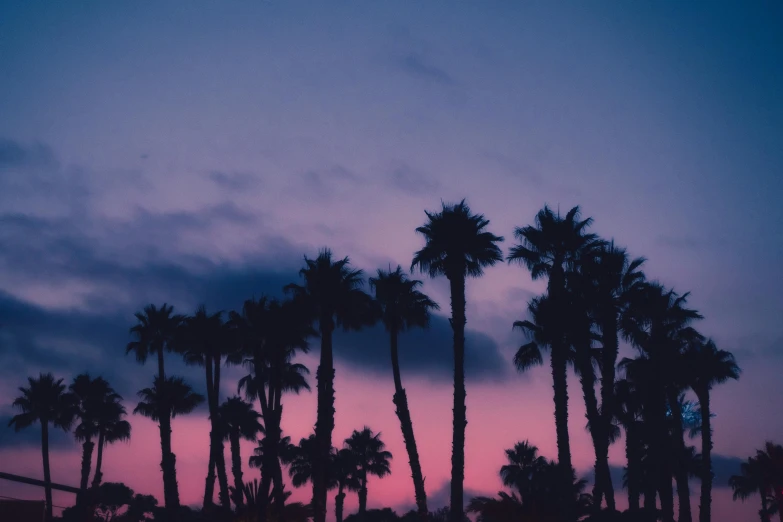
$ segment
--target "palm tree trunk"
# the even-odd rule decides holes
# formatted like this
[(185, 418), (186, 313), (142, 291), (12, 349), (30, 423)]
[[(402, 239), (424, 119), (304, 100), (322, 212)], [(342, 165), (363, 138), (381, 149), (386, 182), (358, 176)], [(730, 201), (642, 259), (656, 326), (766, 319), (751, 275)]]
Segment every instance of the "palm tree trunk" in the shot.
[(580, 382), (586, 407), (586, 415), (595, 452), (596, 459), (594, 471), (595, 475), (594, 490), (594, 509), (599, 513), (601, 508), (601, 498), (605, 489), (607, 479), (611, 485), (610, 471), (608, 465), (608, 453), (604, 452), (604, 446), (603, 425), (595, 392), (595, 377), (589, 351), (590, 345), (579, 347), (579, 360)]
[(99, 487), (102, 481), (102, 462), (103, 448), (105, 444), (105, 436), (102, 430), (99, 434), (97, 446), (97, 453), (95, 474), (92, 483), (92, 487), (95, 488)]
[(428, 511), (426, 493), (424, 486), (424, 480), (418, 453), (406, 394), (401, 382), (398, 355), (398, 331), (393, 328), (390, 333), (391, 341), (391, 354), (395, 391), (393, 402), (396, 407), (396, 414), (400, 421), (402, 434), (408, 455), (411, 469), (418, 514), (423, 518), (427, 517)]
[(48, 424), (48, 419), (42, 418), (41, 420), (42, 432), (42, 448), (43, 470), (45, 486), (46, 518), (47, 522), (51, 522), (53, 518), (52, 493), (49, 458)]
[(243, 493), (243, 477), (240, 450), (240, 435), (238, 429), (233, 429), (230, 433), (230, 443), (232, 459), (232, 472), (234, 480), (234, 502), (238, 512), (241, 511), (244, 506)]
[(362, 472), (361, 484), (360, 488), (358, 492), (358, 518), (360, 522), (362, 522), (365, 518), (366, 512), (368, 491), (367, 490), (367, 482), (366, 471)]
[(466, 419), (466, 397), (464, 367), (464, 353), (466, 317), (465, 276), (461, 274), (449, 278), (450, 285), (452, 314), (451, 323), (453, 331), (454, 365), (453, 440), (452, 455), (451, 491), (450, 506), (450, 522), (463, 522), (464, 516), (463, 484), (464, 480), (464, 455)]
[(344, 485), (340, 484), (339, 492), (335, 497), (335, 510), (336, 522), (343, 522), (343, 512), (344, 500), (346, 495), (343, 491), (343, 486)]
[[(261, 465), (261, 470), (262, 478), (256, 498), (257, 518), (258, 522), (266, 522), (267, 518), (267, 508), (269, 501), (269, 489), (271, 482), (271, 474), (268, 456), (267, 439), (265, 436), (261, 443), (264, 450)], [(255, 378), (261, 412), (265, 425), (270, 422), (271, 416), (266, 398), (264, 374), (264, 361), (261, 353), (255, 350), (253, 359)]]
[(568, 429), (567, 366), (564, 351), (565, 347), (560, 343), (552, 346), (551, 363), (553, 379), (556, 434), (558, 453), (558, 463), (561, 471), (560, 492), (563, 497), (560, 502), (562, 522), (571, 522), (571, 505), (573, 501), (569, 493), (572, 488), (572, 470), (570, 444)]
[(230, 501), (227, 476), (223, 441), (222, 424), (220, 420), (219, 399), (220, 375), (220, 358), (216, 357), (213, 363), (214, 374), (212, 398), (213, 402), (212, 408), (214, 412), (213, 441), (215, 461), (220, 489), (219, 496), (222, 507), (226, 510), (230, 510)]
[[(166, 394), (162, 392), (159, 407), (159, 425), (161, 440), (161, 450), (162, 454), (161, 467), (163, 477), (164, 493), (164, 503), (167, 514), (168, 520), (173, 521), (178, 520), (179, 502), (178, 487), (176, 475), (176, 458), (172, 452), (171, 441), (171, 424), (170, 409)], [(163, 346), (158, 346), (157, 350), (160, 386), (165, 386), (165, 378)]]
[(629, 424), (626, 428), (626, 446), (627, 474), (629, 509), (638, 511), (640, 507), (639, 472), (640, 463), (639, 458), (638, 441), (635, 427)]
[(90, 474), (92, 453), (94, 448), (94, 444), (91, 440), (91, 438), (87, 438), (83, 444), (83, 451), (81, 468), (80, 489), (83, 493), (87, 488)]
[(698, 397), (701, 413), (702, 426), (701, 424), (702, 452), (701, 489), (699, 515), (700, 522), (711, 522), (711, 493), (713, 478), (711, 462), (712, 438), (710, 413), (709, 390), (700, 390)]
[(672, 391), (669, 395), (670, 406), (674, 423), (673, 444), (676, 457), (677, 467), (675, 472), (678, 498), (678, 522), (692, 522), (692, 515), (690, 503), (690, 493), (688, 479), (688, 467), (685, 461), (685, 452), (684, 433), (681, 408), (678, 400), (677, 391)]
[(215, 471), (215, 427), (216, 421), (212, 397), (214, 387), (213, 383), (212, 366), (211, 358), (207, 356), (205, 359), (206, 387), (207, 393), (207, 401), (210, 418), (210, 428), (209, 441), (210, 439), (208, 470), (205, 482), (205, 490), (203, 504), (203, 510), (208, 511), (213, 504), (215, 479), (216, 478)]
[[(596, 448), (597, 452), (597, 459), (602, 459), (606, 475), (601, 489), (606, 501), (607, 507), (611, 512), (616, 510), (614, 491), (608, 460), (608, 454), (610, 443), (610, 436), (615, 407), (614, 394), (614, 386), (616, 370), (616, 365), (619, 349), (617, 318), (613, 310), (602, 326), (602, 353), (601, 376), (601, 421), (602, 435), (600, 448)], [(600, 504), (600, 497), (597, 502)]]
[(326, 500), (328, 480), (328, 469), (334, 425), (334, 382), (335, 372), (333, 364), (332, 339), (333, 325), (332, 317), (321, 317), (319, 321), (319, 327), (321, 335), (321, 349), (319, 366), (316, 373), (317, 387), (317, 419), (315, 427), (317, 454), (313, 468), (313, 500), (314, 522), (326, 522)]

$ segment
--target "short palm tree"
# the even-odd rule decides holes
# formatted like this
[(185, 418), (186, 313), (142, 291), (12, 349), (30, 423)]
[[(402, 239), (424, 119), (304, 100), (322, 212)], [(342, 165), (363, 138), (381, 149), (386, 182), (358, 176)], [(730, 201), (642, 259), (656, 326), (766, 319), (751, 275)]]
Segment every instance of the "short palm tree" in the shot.
[(390, 467), (391, 453), (385, 450), (385, 444), (380, 438), (380, 433), (374, 434), (371, 429), (365, 426), (361, 431), (355, 430), (349, 438), (345, 440), (345, 448), (349, 450), (354, 457), (357, 465), (357, 477), (360, 483), (359, 492), (359, 515), (360, 519), (365, 516), (367, 503), (367, 483), (369, 474), (381, 478), (391, 473)]
[(395, 392), (393, 399), (400, 424), (410, 463), (418, 512), (421, 517), (426, 517), (428, 513), (426, 494), (423, 476), (415, 439), (406, 393), (401, 381), (398, 352), (398, 337), (400, 332), (415, 327), (425, 328), (429, 325), (430, 311), (439, 309), (438, 305), (418, 289), (422, 283), (418, 280), (408, 279), (398, 265), (395, 271), (378, 270), (376, 278), (369, 278), (370, 289), (374, 289), (376, 300), (383, 309), (383, 321), (390, 336), (391, 357)]
[(527, 441), (515, 443), (514, 448), (505, 450), (507, 461), (508, 463), (502, 466), (500, 470), (500, 475), (505, 486), (514, 488), (519, 492), (522, 502), (530, 503), (534, 500), (530, 497), (536, 486), (533, 481), (544, 466), (548, 465), (548, 461), (543, 457), (538, 454), (538, 448)]
[(699, 401), (701, 425), (702, 451), (702, 466), (700, 509), (700, 522), (711, 522), (711, 494), (713, 477), (711, 462), (712, 438), (710, 398), (710, 392), (713, 386), (723, 383), (730, 379), (739, 379), (740, 370), (730, 352), (718, 349), (714, 342), (710, 340), (706, 342), (695, 342), (690, 344), (686, 353), (686, 358), (690, 383)]
[[(566, 299), (566, 272), (575, 270), (582, 258), (600, 243), (595, 235), (586, 233), (593, 219), (581, 220), (579, 208), (574, 206), (563, 218), (546, 206), (536, 214), (535, 224), (516, 228), (514, 234), (519, 243), (512, 247), (507, 258), (510, 263), (518, 263), (528, 267), (533, 280), (548, 276), (547, 295), (554, 307), (563, 307)], [(550, 342), (554, 383), (556, 429), (558, 453), (558, 463), (561, 467), (561, 491), (567, 491), (572, 479), (571, 453), (567, 422), (568, 418), (566, 369), (568, 360), (568, 342), (565, 336), (566, 325), (560, 314), (552, 314), (553, 332)], [(572, 519), (570, 500), (562, 502), (562, 517), (568, 520)]]
[(363, 283), (363, 271), (352, 268), (348, 257), (335, 260), (330, 250), (324, 248), (315, 259), (305, 258), (305, 267), (299, 271), (304, 285), (289, 284), (285, 289), (318, 325), (321, 341), (319, 366), (316, 374), (317, 388), (317, 418), (315, 428), (318, 454), (313, 471), (313, 494), (314, 522), (326, 522), (326, 509), (328, 470), (334, 425), (334, 368), (332, 338), (335, 328), (341, 327), (345, 330), (355, 330), (374, 324), (379, 314), (370, 296), (361, 290)]
[(480, 277), (486, 268), (502, 261), (502, 253), (498, 245), (504, 239), (488, 231), (489, 220), (480, 214), (474, 214), (463, 199), (459, 204), (443, 204), (440, 212), (426, 212), (427, 222), (415, 230), (425, 238), (425, 244), (413, 257), (411, 269), (417, 269), (431, 277), (445, 276), (449, 282), (451, 298), (451, 324), (453, 331), (454, 369), (454, 387), (452, 464), (450, 510), (451, 522), (463, 522), (464, 512), (463, 497), (465, 429), (467, 422), (465, 400), (466, 396), (464, 367), (466, 314), (466, 297), (465, 290), (467, 277)]
[[(169, 377), (162, 379), (156, 376), (152, 387), (139, 390), (138, 395), (141, 400), (133, 411), (134, 414), (139, 414), (161, 424), (165, 419), (169, 421), (176, 416), (190, 413), (205, 400), (204, 396), (195, 392), (181, 377)], [(162, 452), (168, 449), (168, 455), (164, 454), (163, 464), (164, 478), (164, 496), (166, 490), (175, 492), (179, 489), (176, 480), (176, 458), (170, 447), (162, 448)], [(169, 519), (176, 519), (178, 509), (174, 510), (171, 505), (167, 505), (166, 510), (170, 515)], [(173, 503), (175, 499), (172, 494), (169, 500)], [(178, 506), (178, 494), (176, 500)]]
[[(158, 372), (157, 379), (162, 382), (166, 381), (164, 362), (164, 351), (172, 351), (175, 347), (175, 336), (184, 317), (173, 313), (173, 307), (164, 303), (160, 308), (153, 305), (145, 306), (142, 312), (135, 313), (137, 324), (130, 328), (130, 334), (135, 339), (127, 345), (126, 353), (134, 352), (139, 363), (145, 363), (149, 356), (157, 356)], [(166, 396), (160, 396), (161, 402), (156, 404), (161, 410), (156, 416), (159, 420), (162, 455), (161, 467), (163, 475), (164, 493), (164, 504), (169, 517), (173, 519), (179, 509), (179, 498), (173, 454), (171, 450), (171, 420), (169, 414), (170, 408), (165, 404)]]
[(338, 490), (338, 492), (335, 497), (335, 514), (337, 522), (343, 522), (343, 514), (344, 500), (346, 495), (345, 491), (360, 491), (361, 485), (359, 478), (359, 464), (355, 454), (350, 449), (344, 448), (333, 453), (333, 458), (331, 464), (331, 474)]
[(22, 412), (10, 419), (9, 426), (13, 426), (17, 432), (39, 422), (41, 426), (41, 442), (45, 488), (46, 509), (47, 521), (52, 521), (52, 494), (49, 458), (49, 424), (68, 432), (73, 421), (77, 409), (76, 400), (72, 395), (66, 392), (66, 386), (61, 378), (56, 380), (51, 373), (40, 374), (38, 378), (28, 378), (29, 387), (19, 387), (21, 394), (13, 402), (13, 406)]
[(222, 312), (208, 313), (203, 305), (198, 307), (194, 315), (185, 317), (180, 325), (176, 341), (178, 351), (182, 352), (186, 363), (204, 367), (206, 375), (207, 402), (211, 427), (210, 434), (210, 448), (207, 477), (205, 483), (204, 510), (212, 506), (216, 473), (219, 481), (219, 496), (221, 505), (225, 510), (230, 507), (227, 476), (223, 448), (224, 435), (221, 431), (222, 425), (220, 418), (219, 399), (221, 368), (224, 356), (228, 349), (228, 331), (222, 320)]
[(98, 443), (95, 474), (91, 485), (93, 488), (97, 487), (101, 484), (102, 478), (103, 449), (107, 445), (122, 441), (129, 441), (131, 434), (131, 424), (124, 418), (126, 415), (126, 409), (122, 403), (122, 397), (115, 393), (109, 393), (101, 404), (97, 419), (98, 439)]
[(764, 474), (764, 481), (770, 485), (773, 500), (778, 512), (781, 522), (783, 522), (783, 446), (767, 440), (763, 449), (757, 451), (757, 458)]
[(101, 376), (94, 379), (85, 373), (75, 377), (69, 388), (77, 402), (76, 416), (79, 421), (73, 432), (78, 442), (82, 442), (82, 459), (80, 481), (80, 489), (83, 493), (87, 489), (92, 462), (92, 454), (94, 447), (93, 437), (98, 435), (97, 419), (99, 407), (108, 393), (113, 392), (108, 383)]
[(740, 499), (743, 501), (758, 492), (761, 502), (761, 508), (759, 512), (761, 522), (770, 522), (771, 506), (770, 507), (772, 493), (770, 484), (763, 464), (758, 457), (750, 457), (747, 461), (743, 462), (740, 467), (740, 474), (731, 476), (729, 480), (729, 485), (733, 491), (733, 496), (734, 500)]
[(239, 397), (230, 397), (220, 407), (220, 418), (223, 425), (221, 432), (230, 443), (232, 459), (232, 472), (234, 480), (234, 490), (233, 500), (238, 509), (243, 508), (243, 484), (242, 463), (240, 451), (240, 439), (255, 441), (259, 433), (263, 433), (264, 428), (259, 421), (260, 414), (253, 409), (252, 404), (244, 401)]

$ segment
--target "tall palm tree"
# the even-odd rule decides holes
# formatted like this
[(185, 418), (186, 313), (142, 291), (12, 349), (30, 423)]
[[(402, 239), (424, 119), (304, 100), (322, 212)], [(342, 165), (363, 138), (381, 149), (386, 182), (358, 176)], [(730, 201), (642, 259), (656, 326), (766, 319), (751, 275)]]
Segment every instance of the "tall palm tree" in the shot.
[(700, 512), (699, 518), (700, 522), (711, 522), (711, 493), (713, 477), (711, 463), (712, 438), (710, 396), (710, 392), (713, 386), (723, 383), (730, 379), (738, 379), (740, 372), (733, 355), (727, 351), (718, 349), (712, 339), (705, 342), (698, 342), (690, 343), (686, 355), (690, 383), (699, 401), (701, 425), (702, 450)]
[(365, 426), (361, 431), (354, 430), (351, 436), (345, 440), (345, 448), (349, 450), (356, 460), (358, 470), (357, 474), (360, 484), (359, 493), (359, 518), (363, 519), (366, 513), (367, 497), (367, 487), (368, 475), (373, 475), (381, 478), (391, 473), (390, 464), (393, 455), (385, 449), (385, 444), (380, 438), (380, 433), (373, 433), (371, 429)]
[[(164, 379), (156, 376), (152, 387), (139, 390), (138, 395), (141, 400), (133, 411), (134, 414), (139, 414), (161, 424), (166, 420), (170, 421), (174, 417), (192, 412), (199, 405), (205, 401), (204, 396), (194, 392), (190, 386), (180, 377), (168, 377)], [(178, 488), (176, 480), (176, 458), (170, 447), (164, 448), (162, 443), (163, 454), (168, 448), (168, 454), (164, 458), (161, 466), (164, 478), (164, 495), (169, 491), (171, 504), (167, 503), (166, 508), (169, 520), (177, 520), (178, 504), (178, 494), (175, 498), (172, 492), (177, 492)]]
[(465, 401), (466, 397), (464, 367), (465, 348), (466, 302), (465, 288), (467, 277), (481, 277), (485, 268), (502, 261), (502, 253), (498, 245), (504, 239), (488, 231), (489, 220), (480, 214), (474, 214), (463, 199), (459, 204), (443, 204), (440, 212), (426, 212), (427, 222), (415, 230), (425, 238), (425, 246), (414, 254), (410, 270), (417, 268), (423, 273), (428, 273), (430, 277), (445, 276), (449, 282), (451, 299), (451, 324), (453, 332), (454, 369), (453, 436), (450, 511), (451, 522), (463, 522), (464, 512), (463, 496), (465, 429), (467, 422)]
[[(593, 495), (595, 503), (600, 507), (602, 495), (606, 497), (607, 506), (611, 511), (615, 510), (614, 490), (608, 470), (608, 451), (613, 430), (615, 369), (619, 350), (620, 319), (629, 302), (629, 296), (635, 292), (646, 278), (641, 270), (645, 258), (630, 259), (625, 249), (615, 245), (613, 240), (598, 247), (593, 254), (582, 259), (581, 272), (591, 283), (589, 297), (593, 304), (592, 311), (600, 331), (601, 347), (600, 367), (601, 371), (601, 437), (599, 446), (596, 446), (596, 484)], [(599, 469), (604, 470), (601, 481), (598, 473)]]
[(49, 461), (49, 424), (68, 432), (76, 412), (76, 400), (72, 395), (66, 392), (66, 386), (61, 379), (56, 380), (51, 373), (42, 374), (36, 379), (28, 378), (29, 387), (19, 387), (21, 394), (13, 402), (13, 406), (22, 412), (11, 418), (8, 425), (13, 427), (17, 432), (38, 422), (41, 426), (41, 442), (45, 488), (46, 510), (47, 521), (51, 521), (53, 517), (50, 468)]
[(221, 432), (230, 443), (232, 459), (232, 472), (234, 479), (234, 492), (233, 499), (238, 511), (243, 508), (243, 485), (242, 464), (240, 450), (240, 439), (255, 441), (259, 433), (263, 433), (264, 428), (259, 421), (260, 414), (253, 409), (252, 404), (244, 401), (239, 397), (230, 397), (220, 407), (219, 415), (223, 425)]
[(352, 268), (348, 257), (336, 261), (329, 249), (323, 249), (315, 259), (305, 258), (305, 267), (300, 270), (300, 275), (303, 279), (303, 285), (289, 284), (285, 288), (313, 320), (317, 321), (321, 341), (319, 366), (316, 373), (317, 389), (317, 418), (315, 428), (318, 454), (313, 471), (313, 494), (314, 522), (325, 522), (328, 470), (334, 425), (334, 369), (332, 339), (335, 328), (341, 327), (345, 330), (355, 330), (371, 325), (377, 320), (379, 313), (370, 296), (361, 290), (363, 283), (363, 271)]
[[(657, 283), (644, 283), (630, 297), (630, 303), (621, 320), (623, 335), (640, 351), (641, 356), (636, 362), (624, 361), (629, 377), (644, 390), (644, 421), (648, 425), (653, 478), (656, 482), (660, 499), (663, 522), (674, 522), (674, 507), (671, 483), (672, 470), (667, 454), (684, 455), (684, 442), (681, 415), (677, 401), (686, 381), (683, 352), (688, 344), (702, 338), (691, 326), (693, 321), (703, 318), (698, 312), (686, 307), (688, 294), (679, 295)], [(679, 522), (689, 522), (691, 517), (687, 476), (684, 472), (685, 466), (678, 466), (677, 490), (679, 498)], [(666, 419), (668, 403), (676, 420), (674, 437), (669, 436), (669, 425)]]
[(765, 482), (770, 485), (773, 497), (781, 522), (783, 522), (783, 446), (767, 440), (763, 449), (757, 451), (757, 459), (761, 466)]
[(121, 441), (129, 441), (131, 434), (131, 426), (129, 422), (123, 418), (126, 416), (126, 409), (122, 403), (122, 398), (119, 394), (111, 393), (105, 396), (104, 401), (100, 404), (99, 413), (97, 417), (98, 443), (95, 474), (93, 478), (92, 487), (95, 488), (101, 484), (102, 478), (102, 474), (103, 450), (106, 445)]
[(770, 522), (770, 515), (771, 485), (768, 481), (768, 477), (763, 464), (758, 457), (750, 457), (747, 461), (742, 463), (740, 467), (740, 474), (731, 476), (729, 480), (729, 485), (733, 491), (733, 500), (741, 499), (743, 502), (752, 495), (758, 493), (761, 500), (761, 509), (759, 512), (761, 522)]
[(332, 465), (331, 467), (333, 480), (336, 484), (338, 491), (335, 497), (335, 514), (337, 522), (343, 522), (343, 514), (344, 500), (346, 496), (345, 491), (360, 491), (361, 485), (359, 478), (359, 463), (355, 454), (349, 449), (343, 448), (333, 453)]
[(438, 310), (439, 306), (417, 288), (422, 285), (422, 281), (409, 279), (398, 265), (395, 271), (378, 270), (376, 278), (369, 278), (370, 289), (374, 289), (376, 300), (383, 309), (383, 321), (390, 336), (391, 359), (395, 391), (393, 398), (410, 463), (418, 512), (421, 517), (426, 517), (428, 513), (426, 493), (424, 486), (424, 479), (418, 454), (406, 392), (402, 385), (400, 373), (398, 351), (398, 337), (400, 332), (415, 327), (426, 328), (429, 324), (431, 310)]
[[(126, 346), (126, 353), (134, 352), (139, 363), (145, 363), (149, 356), (157, 356), (158, 370), (157, 379), (162, 383), (166, 381), (164, 362), (164, 351), (173, 351), (175, 344), (175, 336), (184, 317), (173, 313), (173, 307), (164, 303), (160, 308), (152, 304), (144, 307), (143, 311), (135, 314), (138, 323), (130, 328), (130, 334), (135, 339)], [(179, 499), (174, 458), (171, 449), (171, 419), (169, 414), (170, 408), (166, 403), (166, 396), (161, 396), (157, 406), (161, 409), (158, 414), (162, 454), (161, 467), (163, 475), (164, 493), (164, 505), (170, 519), (174, 519), (179, 509)]]
[[(546, 206), (536, 214), (535, 224), (516, 228), (514, 234), (519, 243), (510, 249), (508, 261), (522, 264), (530, 270), (533, 280), (548, 276), (547, 294), (554, 308), (562, 306), (566, 299), (566, 272), (575, 268), (584, 255), (599, 244), (596, 236), (585, 232), (592, 222), (591, 218), (580, 220), (579, 207), (574, 207), (563, 218)], [(558, 462), (561, 467), (561, 490), (565, 492), (572, 481), (571, 453), (567, 422), (568, 416), (567, 404), (568, 400), (566, 370), (568, 359), (568, 342), (565, 336), (566, 325), (560, 314), (553, 314), (553, 332), (551, 340), (552, 364), (555, 400), (555, 417), (558, 452)], [(572, 520), (572, 507), (568, 499), (561, 503), (562, 508), (561, 519)]]
[(223, 358), (228, 349), (227, 329), (223, 322), (221, 311), (210, 314), (202, 304), (192, 316), (186, 316), (180, 325), (176, 342), (178, 351), (182, 352), (186, 363), (204, 367), (206, 376), (207, 401), (211, 428), (210, 433), (210, 448), (207, 478), (205, 482), (204, 509), (208, 509), (212, 505), (216, 470), (219, 482), (219, 495), (221, 506), (225, 509), (230, 508), (230, 502), (223, 444), (225, 434), (221, 432), (222, 426), (219, 405), (220, 375)]

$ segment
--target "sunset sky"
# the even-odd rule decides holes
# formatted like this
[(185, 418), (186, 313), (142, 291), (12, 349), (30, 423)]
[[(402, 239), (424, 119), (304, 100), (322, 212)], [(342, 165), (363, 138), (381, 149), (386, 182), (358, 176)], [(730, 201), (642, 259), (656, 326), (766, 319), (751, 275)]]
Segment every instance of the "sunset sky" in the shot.
[[(544, 203), (565, 211), (576, 204), (596, 220), (592, 230), (647, 258), (646, 274), (681, 292), (692, 291), (689, 303), (706, 316), (697, 328), (737, 356), (743, 377), (714, 391), (715, 522), (755, 519), (759, 499), (733, 504), (726, 480), (767, 438), (781, 442), (783, 382), (783, 95), (783, 5), (770, 1), (744, 2), (347, 2), (266, 1), (221, 2), (2, 2), (0, 15), (0, 471), (42, 478), (39, 427), (16, 434), (8, 427), (12, 401), (28, 376), (48, 371), (67, 380), (84, 371), (107, 378), (134, 409), (138, 389), (150, 385), (155, 368), (123, 355), (134, 313), (146, 304), (169, 302), (185, 314), (202, 302), (212, 309), (238, 309), (245, 298), (280, 293), (283, 284), (296, 281), (304, 258), (327, 246), (368, 272), (409, 262), (424, 241), (414, 233), (428, 210), (465, 197), (475, 212), (484, 213), (508, 250), (514, 227), (529, 224)], [(527, 301), (545, 287), (520, 266), (497, 266), (468, 284), (466, 496), (497, 493), (504, 449), (526, 438), (551, 459), (556, 456), (551, 377), (546, 367), (519, 376), (510, 362), (523, 337), (510, 326), (525, 315)], [(395, 456), (390, 477), (369, 482), (369, 507), (412, 508), (413, 487), (396, 415), (386, 334), (380, 328), (336, 338), (336, 444), (365, 424), (380, 433)], [(451, 334), (445, 314), (437, 316), (430, 331), (402, 335), (401, 363), (432, 509), (447, 504), (451, 443)], [(162, 497), (159, 433), (153, 421), (132, 415), (132, 440), (106, 449), (104, 481), (123, 481), (137, 491)], [(181, 501), (201, 506), (208, 454), (208, 419), (203, 409), (172, 423)], [(575, 467), (585, 476), (594, 461), (580, 392), (571, 385), (570, 426)], [(77, 486), (80, 450), (69, 434), (52, 434), (52, 479)], [(313, 430), (315, 394), (286, 397), (283, 430), (296, 441)], [(170, 355), (166, 366), (203, 392), (203, 372)], [(43, 490), (0, 480), (0, 496), (43, 499)], [(425, 278), (424, 290), (448, 313), (447, 282)], [(222, 397), (234, 394), (243, 369), (229, 368)], [(623, 441), (612, 446), (612, 464), (624, 466)], [(54, 492), (54, 505), (71, 506), (73, 495)], [(303, 361), (315, 372), (318, 346)], [(292, 498), (307, 501), (311, 490), (303, 488)], [(347, 512), (356, 507), (356, 495), (348, 495)], [(257, 470), (244, 469), (247, 481), (259, 476)], [(245, 462), (254, 444), (243, 445)]]

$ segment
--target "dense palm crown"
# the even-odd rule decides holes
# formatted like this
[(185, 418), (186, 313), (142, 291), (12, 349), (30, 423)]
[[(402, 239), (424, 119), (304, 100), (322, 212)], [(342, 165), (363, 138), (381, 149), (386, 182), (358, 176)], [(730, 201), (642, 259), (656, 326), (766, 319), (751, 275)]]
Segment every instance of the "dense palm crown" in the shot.
[(391, 473), (390, 464), (393, 455), (385, 449), (385, 444), (380, 438), (380, 433), (374, 434), (371, 429), (365, 426), (361, 431), (355, 430), (349, 438), (345, 440), (345, 447), (354, 457), (357, 467), (357, 476), (360, 482), (359, 495), (359, 514), (363, 515), (366, 510), (367, 498), (367, 485), (369, 474), (381, 478)]
[(403, 331), (416, 327), (425, 328), (429, 325), (430, 311), (439, 310), (440, 306), (418, 289), (422, 284), (421, 280), (409, 279), (399, 266), (393, 271), (386, 271), (379, 269), (376, 276), (369, 279), (369, 286), (375, 293), (375, 298), (382, 308), (382, 319), (387, 331)]
[(127, 344), (126, 353), (134, 352), (138, 361), (143, 364), (150, 355), (157, 355), (159, 363), (159, 376), (163, 378), (163, 350), (171, 351), (174, 347), (174, 342), (178, 327), (184, 316), (173, 314), (173, 307), (164, 303), (160, 308), (153, 305), (144, 306), (143, 312), (134, 313), (138, 323), (129, 330), (135, 340)]
[(433, 277), (444, 275), (448, 278), (472, 276), (477, 277), (482, 276), (484, 268), (502, 261), (502, 252), (496, 244), (503, 241), (503, 237), (495, 235), (486, 230), (490, 221), (480, 214), (474, 214), (463, 199), (460, 203), (451, 205), (443, 203), (441, 212), (425, 212), (428, 222), (417, 228), (416, 232), (423, 236), (426, 242), (425, 246), (414, 255), (411, 268), (417, 268)]
[(204, 396), (193, 391), (191, 387), (180, 377), (168, 377), (162, 382), (159, 377), (155, 377), (153, 387), (140, 390), (137, 394), (141, 400), (134, 410), (134, 414), (140, 414), (154, 421), (159, 421), (160, 404), (165, 404), (169, 409), (169, 414), (171, 418), (191, 412), (205, 400)]

